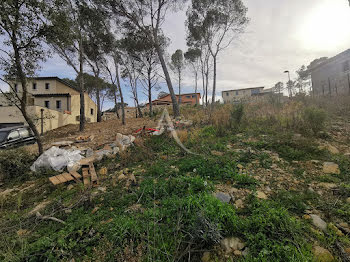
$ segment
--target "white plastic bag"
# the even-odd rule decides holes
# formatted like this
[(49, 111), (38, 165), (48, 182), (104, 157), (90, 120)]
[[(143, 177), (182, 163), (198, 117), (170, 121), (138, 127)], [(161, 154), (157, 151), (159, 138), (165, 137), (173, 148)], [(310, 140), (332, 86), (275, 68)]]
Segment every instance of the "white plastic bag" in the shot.
[(34, 163), (31, 167), (31, 169), (34, 173), (40, 169), (44, 168), (48, 169), (52, 169), (56, 171), (62, 171), (67, 167), (68, 169), (73, 166), (82, 159), (85, 158), (81, 155), (81, 151), (77, 150), (71, 151), (65, 150), (54, 146), (48, 150), (43, 153)]

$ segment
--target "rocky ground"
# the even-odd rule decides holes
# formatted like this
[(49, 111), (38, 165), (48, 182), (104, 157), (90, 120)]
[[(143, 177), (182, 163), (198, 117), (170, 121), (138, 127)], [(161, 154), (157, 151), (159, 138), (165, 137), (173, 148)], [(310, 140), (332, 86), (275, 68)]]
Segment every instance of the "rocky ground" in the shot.
[[(270, 134), (243, 132), (218, 137), (211, 127), (194, 127), (179, 137), (190, 150), (199, 154), (194, 156), (184, 153), (169, 136), (138, 139), (136, 145), (117, 157), (105, 159), (95, 165), (101, 179), (98, 186), (88, 190), (76, 183), (55, 187), (49, 184), (46, 173), (25, 183), (6, 184), (0, 189), (1, 209), (0, 230), (2, 237), (0, 248), (4, 249), (0, 258), (5, 261), (38, 261), (48, 256), (48, 260), (81, 261), (229, 261), (350, 261), (350, 121), (346, 119), (333, 119), (322, 138), (312, 138), (291, 132), (287, 134)], [(89, 125), (83, 135), (94, 135), (96, 139), (86, 144), (93, 148), (112, 141), (117, 133), (129, 134), (134, 130), (144, 126), (155, 127), (155, 121), (138, 119), (131, 126), (121, 127), (117, 121)], [(50, 132), (45, 138), (45, 143), (74, 139), (78, 134), (76, 126), (71, 126)]]

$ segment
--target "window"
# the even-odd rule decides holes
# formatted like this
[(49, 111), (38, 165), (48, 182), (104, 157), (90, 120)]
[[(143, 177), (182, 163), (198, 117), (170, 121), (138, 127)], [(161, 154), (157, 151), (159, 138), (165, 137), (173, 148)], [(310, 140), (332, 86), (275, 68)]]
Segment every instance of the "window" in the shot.
[(94, 115), (94, 109), (90, 109), (90, 114), (93, 115)]
[(30, 137), (30, 133), (28, 129), (26, 128), (21, 129), (19, 131), (19, 135), (20, 133), (21, 138), (26, 138)]
[(8, 136), (8, 140), (12, 140), (17, 139), (20, 137), (18, 131), (12, 131)]
[(56, 109), (61, 109), (61, 102), (62, 101), (58, 100), (56, 102)]
[(186, 98), (191, 98), (191, 96), (186, 96)]
[(50, 89), (50, 84), (49, 83), (45, 83), (45, 89), (48, 90)]
[(345, 61), (343, 64), (343, 72), (346, 72), (350, 70), (350, 68), (349, 61)]
[(239, 91), (236, 91), (236, 95), (240, 94), (239, 93)]
[(192, 95), (192, 98), (196, 98), (196, 95)]
[(46, 108), (48, 108), (49, 110), (50, 106), (50, 101), (45, 101), (44, 103)]
[(37, 90), (37, 83), (33, 83), (32, 85), (32, 89), (35, 90)]
[(228, 93), (227, 91), (226, 96), (229, 96), (229, 92)]

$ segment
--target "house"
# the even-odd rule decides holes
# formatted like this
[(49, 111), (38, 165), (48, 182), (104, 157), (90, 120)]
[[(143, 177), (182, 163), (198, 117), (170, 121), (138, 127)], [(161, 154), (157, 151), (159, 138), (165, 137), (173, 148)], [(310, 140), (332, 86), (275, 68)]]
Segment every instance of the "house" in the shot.
[(232, 90), (222, 91), (222, 94), (223, 100), (225, 104), (230, 103), (238, 103), (247, 101), (253, 98), (262, 94), (264, 94), (264, 87), (251, 87), (253, 88), (248, 88)]
[[(75, 87), (63, 80), (57, 77), (39, 77), (28, 79), (27, 89), (28, 93), (27, 110), (29, 114), (35, 122), (38, 129), (44, 132), (63, 126), (70, 124), (78, 124), (80, 120), (80, 92)], [(12, 126), (26, 124), (26, 123), (20, 111), (5, 98), (3, 94), (0, 97), (0, 127)], [(87, 122), (97, 122), (97, 106), (87, 93), (85, 93), (85, 116)], [(21, 94), (22, 90), (21, 84), (13, 81), (11, 84), (19, 95)], [(43, 116), (43, 127), (41, 124), (41, 116)]]
[(313, 95), (339, 95), (350, 94), (350, 49), (349, 49), (333, 57), (328, 59), (324, 62), (311, 69), (311, 74), (313, 90)]
[[(199, 104), (201, 97), (200, 93), (190, 93), (186, 94), (176, 95), (177, 100), (179, 104), (184, 105), (194, 105)], [(161, 97), (153, 101), (152, 100), (152, 105), (155, 106), (165, 106), (172, 105), (172, 100), (170, 94), (168, 94), (166, 95)], [(148, 104), (147, 102), (146, 107), (149, 107), (149, 103)]]

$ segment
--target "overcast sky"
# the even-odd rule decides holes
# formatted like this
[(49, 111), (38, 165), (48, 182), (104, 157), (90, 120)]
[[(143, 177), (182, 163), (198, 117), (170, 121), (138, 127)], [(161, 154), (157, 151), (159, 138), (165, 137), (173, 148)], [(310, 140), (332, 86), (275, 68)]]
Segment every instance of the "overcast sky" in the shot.
[[(221, 96), (221, 91), (226, 90), (257, 86), (271, 87), (279, 81), (287, 81), (287, 76), (282, 72), (290, 69), (292, 78), (296, 77), (295, 72), (302, 64), (308, 65), (313, 59), (325, 56), (330, 57), (350, 48), (350, 9), (348, 0), (242, 0), (248, 8), (248, 16), (251, 21), (245, 32), (237, 42), (233, 43), (231, 47), (221, 53), (218, 62), (218, 96)], [(177, 49), (186, 50), (185, 9), (175, 14), (169, 14), (166, 22), (163, 26), (164, 31), (171, 40), (171, 44), (168, 50), (169, 55)], [(72, 69), (56, 56), (44, 63), (42, 71), (37, 74), (41, 76), (54, 76), (75, 78), (75, 74)], [(193, 92), (194, 81), (189, 72), (184, 83), (183, 92)], [(128, 91), (128, 86), (124, 87), (127, 102), (132, 105), (131, 95)], [(146, 97), (141, 94), (140, 101), (145, 101)], [(177, 86), (176, 79), (172, 83)], [(104, 107), (108, 108), (112, 104), (108, 104)], [(162, 90), (167, 91), (165, 85)]]

